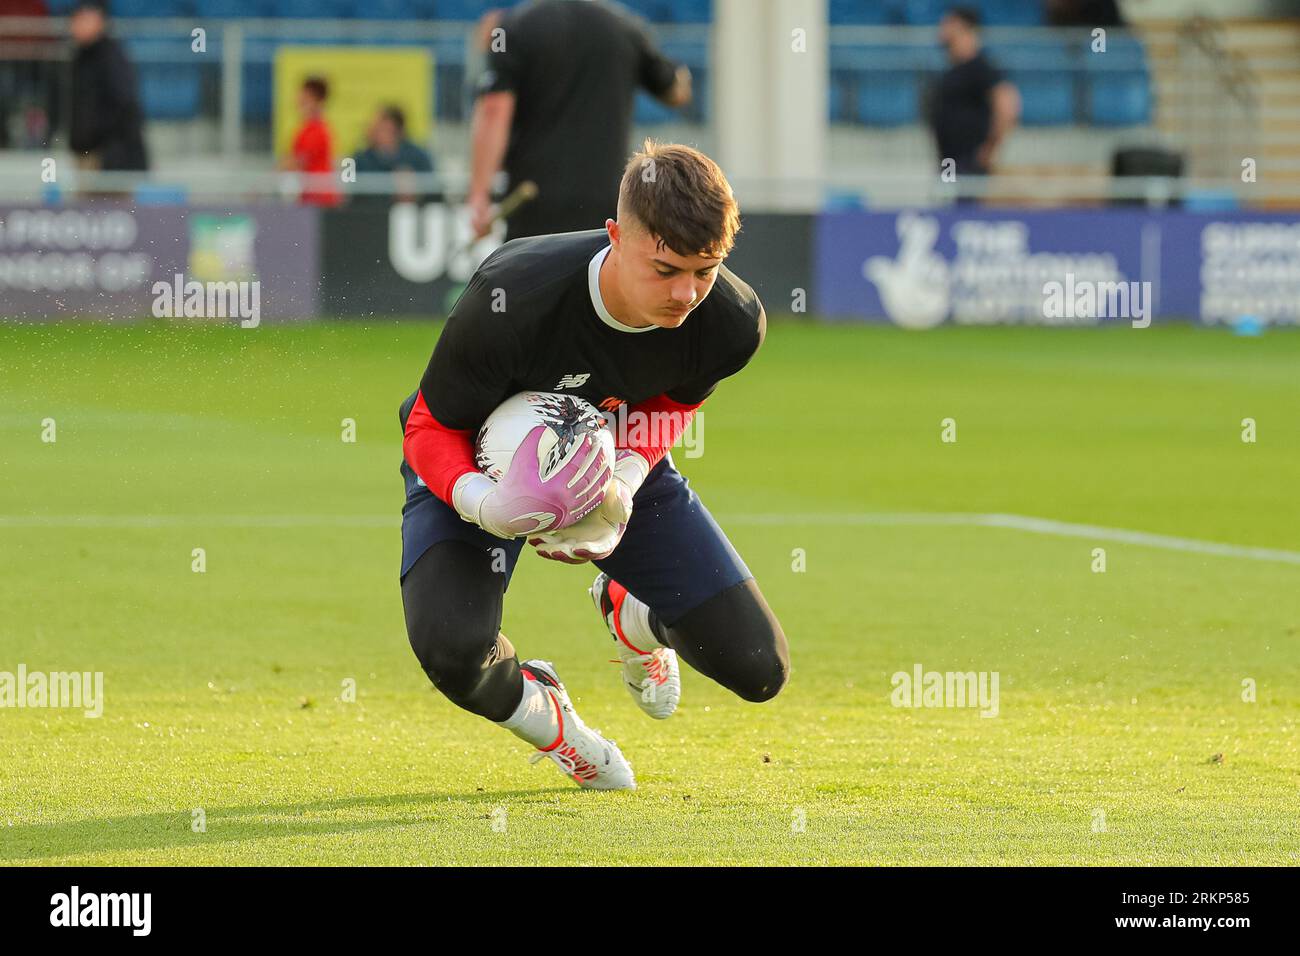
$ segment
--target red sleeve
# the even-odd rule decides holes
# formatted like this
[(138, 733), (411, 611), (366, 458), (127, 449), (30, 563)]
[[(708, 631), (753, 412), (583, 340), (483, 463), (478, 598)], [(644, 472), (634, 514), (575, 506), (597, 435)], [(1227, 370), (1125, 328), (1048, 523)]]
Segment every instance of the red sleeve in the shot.
[(432, 416), (421, 392), (406, 422), (403, 447), (405, 460), (435, 495), (451, 506), (451, 493), (457, 479), (466, 473), (479, 471), (474, 463), (472, 429), (458, 430), (445, 427)]
[(703, 403), (685, 404), (674, 401), (665, 394), (660, 394), (630, 407), (628, 411), (625, 443), (618, 446), (627, 448), (640, 454), (652, 469), (662, 459), (669, 448), (679, 440), (696, 411)]

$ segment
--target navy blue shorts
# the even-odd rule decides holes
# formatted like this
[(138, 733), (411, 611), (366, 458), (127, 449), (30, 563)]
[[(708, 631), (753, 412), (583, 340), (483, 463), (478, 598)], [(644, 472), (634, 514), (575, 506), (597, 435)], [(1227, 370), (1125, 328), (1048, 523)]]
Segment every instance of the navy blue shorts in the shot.
[[(665, 625), (672, 626), (690, 610), (724, 590), (753, 576), (709, 512), (667, 455), (651, 471), (634, 498), (634, 510), (623, 539), (610, 557), (593, 563), (647, 604)], [(431, 493), (404, 460), (401, 469), (406, 488), (406, 503), (403, 508), (401, 578), (432, 545), (445, 540), (460, 540), (489, 552), (501, 548), (505, 559), (505, 585), (507, 589), (526, 539), (505, 540), (492, 535), (464, 520), (448, 505)]]

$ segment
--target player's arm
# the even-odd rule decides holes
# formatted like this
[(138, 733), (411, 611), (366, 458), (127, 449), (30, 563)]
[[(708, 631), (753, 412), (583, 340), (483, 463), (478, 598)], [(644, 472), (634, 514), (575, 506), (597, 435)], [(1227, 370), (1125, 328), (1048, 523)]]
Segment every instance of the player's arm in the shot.
[(481, 94), (476, 101), (472, 120), (470, 181), (467, 201), (471, 210), (471, 224), (476, 237), (480, 238), (489, 232), (491, 213), (491, 191), (493, 180), (502, 166), (508, 145), (515, 106), (515, 94), (511, 90)]
[(536, 444), (541, 426), (521, 445), (510, 468), (498, 483), (479, 471), (474, 462), (473, 437), (483, 421), (511, 393), (522, 372), (528, 352), (505, 313), (493, 312), (491, 282), (480, 268), (456, 304), (437, 343), (406, 424), (403, 446), (406, 461), (432, 492), (470, 522), (499, 537), (511, 538), (548, 529), (548, 504), (555, 504), (570, 512), (581, 511), (582, 498), (592, 486), (603, 488), (609, 476), (610, 463), (591, 435), (583, 438), (586, 447), (554, 475), (542, 480), (537, 468)]
[(638, 77), (641, 87), (668, 107), (677, 108), (687, 105), (692, 99), (692, 77), (689, 68), (682, 64), (678, 64), (663, 54), (654, 44), (644, 24), (633, 17), (629, 25), (637, 55)]
[(485, 69), (479, 78), (471, 124), (470, 184), (467, 199), (471, 213), (471, 225), (477, 238), (486, 235), (490, 227), (492, 183), (503, 166), (516, 106), (516, 97), (523, 68), (521, 45), (522, 38), (515, 32), (515, 18), (507, 16), (485, 24), (486, 33), (501, 29), (505, 42), (501, 44), (487, 43)]

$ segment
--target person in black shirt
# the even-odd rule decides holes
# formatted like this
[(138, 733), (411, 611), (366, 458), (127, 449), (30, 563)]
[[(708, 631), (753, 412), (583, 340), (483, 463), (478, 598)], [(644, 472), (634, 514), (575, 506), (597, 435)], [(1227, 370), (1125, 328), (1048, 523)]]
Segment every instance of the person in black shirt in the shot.
[[(429, 678), (454, 704), (499, 723), (533, 745), (585, 788), (633, 788), (632, 772), (615, 745), (581, 724), (550, 663), (518, 660), (513, 646), (500, 631), (503, 598), (525, 540), (543, 557), (570, 563), (592, 562), (601, 570), (589, 592), (620, 654), (622, 681), (639, 707), (656, 720), (671, 716), (681, 691), (678, 657), (748, 701), (768, 701), (782, 689), (789, 671), (787, 640), (749, 570), (667, 453), (721, 380), (743, 369), (766, 335), (766, 314), (753, 289), (723, 265), (739, 226), (738, 210), (727, 181), (714, 162), (690, 147), (648, 143), (626, 166), (614, 219), (605, 228), (508, 241), (485, 259), (454, 307), (416, 392), (401, 406), (406, 503), (403, 509), (401, 587), (410, 644)], [(514, 488), (539, 482), (536, 460), (520, 453), (499, 482), (475, 465), (473, 443), (481, 424), (504, 400), (523, 391), (579, 396), (607, 414), (615, 430), (616, 457), (609, 463), (593, 452), (565, 484), (574, 494), (607, 480), (600, 507), (571, 526), (549, 530), (549, 501), (536, 492), (512, 498)]]
[(933, 94), (930, 120), (941, 162), (952, 159), (957, 174), (987, 175), (991, 171), (999, 147), (1018, 121), (1020, 110), (1020, 94), (981, 49), (979, 13), (968, 7), (954, 7), (941, 19), (938, 35), (952, 65), (941, 77)]
[(490, 191), (497, 172), (504, 167), (512, 188), (527, 180), (537, 184), (540, 195), (507, 219), (507, 239), (596, 228), (615, 213), (620, 178), (626, 157), (635, 92), (640, 87), (673, 108), (686, 104), (691, 98), (689, 70), (672, 62), (655, 49), (642, 22), (620, 6), (600, 0), (532, 0), (510, 11), (498, 22), (488, 23), (486, 69), (481, 75), (472, 123), (471, 176), (468, 199), (475, 234), (486, 235), (491, 214)]
[(134, 69), (117, 41), (105, 34), (106, 18), (103, 0), (80, 0), (70, 18), (70, 31), (77, 48), (72, 64), (70, 132), (69, 145), (83, 167), (108, 171), (127, 171), (146, 170), (148, 165), (142, 130), (143, 120)]

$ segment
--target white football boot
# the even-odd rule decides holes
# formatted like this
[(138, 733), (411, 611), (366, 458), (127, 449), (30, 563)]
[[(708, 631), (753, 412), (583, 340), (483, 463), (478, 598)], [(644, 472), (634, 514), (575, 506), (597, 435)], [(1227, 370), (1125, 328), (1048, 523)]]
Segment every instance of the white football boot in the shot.
[(585, 725), (577, 714), (567, 693), (552, 664), (542, 660), (529, 660), (519, 665), (542, 685), (555, 703), (560, 730), (555, 742), (530, 756), (530, 764), (549, 758), (553, 760), (565, 774), (583, 788), (601, 790), (631, 790), (636, 788), (633, 771), (616, 744)]
[(588, 592), (618, 648), (622, 666), (622, 682), (641, 710), (654, 719), (666, 719), (676, 711), (681, 695), (681, 682), (678, 658), (675, 651), (655, 643), (649, 647), (641, 647), (629, 639), (621, 615), (629, 592), (603, 572), (598, 575)]

